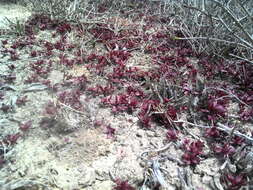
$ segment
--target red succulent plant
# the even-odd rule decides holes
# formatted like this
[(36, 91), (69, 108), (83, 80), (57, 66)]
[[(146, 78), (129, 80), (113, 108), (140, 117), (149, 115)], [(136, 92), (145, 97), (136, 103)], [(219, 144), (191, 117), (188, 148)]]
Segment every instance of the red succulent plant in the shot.
[(183, 142), (183, 148), (185, 151), (186, 152), (182, 155), (182, 159), (185, 164), (190, 165), (195, 165), (199, 163), (200, 161), (200, 156), (203, 155), (203, 151), (204, 143), (198, 140), (199, 141), (192, 142), (188, 139), (185, 139)]
[(131, 186), (128, 182), (129, 181), (123, 181), (119, 179), (117, 179), (115, 183), (116, 183), (116, 187), (115, 185), (114, 190), (135, 190), (135, 188)]

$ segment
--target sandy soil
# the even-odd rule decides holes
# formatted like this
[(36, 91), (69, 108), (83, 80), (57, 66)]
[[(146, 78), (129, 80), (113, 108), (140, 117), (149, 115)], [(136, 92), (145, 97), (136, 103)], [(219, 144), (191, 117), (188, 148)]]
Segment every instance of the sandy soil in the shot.
[(15, 4), (1, 3), (0, 3), (0, 29), (7, 29), (8, 27), (8, 20), (9, 20), (15, 23), (16, 19), (23, 20), (27, 19), (31, 14), (25, 7)]
[[(127, 113), (112, 114), (111, 109), (101, 107), (99, 98), (95, 96), (89, 97), (84, 94), (81, 98), (85, 108), (83, 112), (77, 112), (65, 105), (61, 105), (61, 110), (53, 120), (43, 111), (48, 102), (56, 103), (56, 95), (41, 84), (34, 86), (24, 83), (24, 79), (31, 72), (27, 66), (28, 62), (36, 60), (29, 55), (30, 49), (22, 48), (19, 52), (20, 59), (12, 62), (9, 56), (0, 55), (0, 74), (4, 76), (9, 73), (9, 65), (15, 65), (16, 81), (5, 89), (5, 99), (0, 103), (9, 104), (16, 101), (20, 97), (27, 96), (28, 102), (22, 106), (15, 106), (12, 112), (0, 115), (0, 130), (1, 136), (18, 133), (20, 123), (32, 120), (32, 126), (29, 131), (22, 133), (22, 137), (15, 146), (7, 147), (6, 159), (11, 160), (0, 169), (0, 187), (5, 190), (34, 189), (67, 190), (112, 190), (115, 185), (115, 179), (127, 180), (139, 188), (145, 179), (151, 179), (150, 164), (141, 158), (142, 153), (149, 150), (145, 155), (147, 159), (152, 160), (158, 154), (155, 150), (165, 147), (169, 144), (165, 139), (166, 129), (158, 126), (149, 130), (141, 128), (137, 125), (138, 117)], [(219, 173), (220, 166), (215, 158), (207, 158), (193, 170), (189, 167), (184, 167), (188, 178), (197, 189), (207, 190), (212, 189), (209, 184), (219, 185)], [(183, 170), (178, 163), (182, 154), (181, 150), (177, 148), (179, 144), (172, 144), (160, 154), (169, 154), (173, 159), (167, 159), (159, 164), (167, 171), (165, 178), (168, 190), (184, 189), (189, 190), (191, 185), (189, 181), (183, 187), (178, 172)], [(75, 76), (85, 75), (89, 82), (102, 81), (87, 70), (77, 66), (70, 69), (55, 67), (50, 73), (48, 79), (54, 84), (64, 82), (66, 73)], [(6, 17), (11, 20), (20, 19), (26, 19), (31, 13), (21, 6), (8, 4), (0, 4), (0, 28), (7, 28), (4, 18)], [(149, 68), (150, 57), (142, 52), (135, 52), (129, 61), (128, 65)], [(203, 132), (198, 128), (188, 128), (188, 133), (183, 137), (191, 139), (201, 136)], [(50, 39), (51, 34), (47, 31), (41, 31), (36, 36), (37, 41), (41, 40)], [(107, 128), (108, 124), (116, 131), (114, 137), (108, 137)], [(100, 52), (106, 51), (104, 47), (97, 45), (93, 48)], [(107, 125), (97, 126), (96, 121), (101, 121)], [(146, 187), (141, 190), (152, 190)], [(0, 40), (5, 39), (0, 36)], [(206, 146), (204, 151), (208, 151)], [(68, 38), (71, 39), (71, 33)]]

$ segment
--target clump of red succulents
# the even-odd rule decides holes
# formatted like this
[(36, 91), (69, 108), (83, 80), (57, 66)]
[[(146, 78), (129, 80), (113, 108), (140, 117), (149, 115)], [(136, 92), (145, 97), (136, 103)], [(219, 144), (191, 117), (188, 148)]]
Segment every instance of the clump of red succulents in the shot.
[(63, 41), (57, 41), (56, 43), (55, 41), (54, 48), (61, 51), (65, 51), (65, 45), (61, 42)]
[(32, 121), (30, 120), (24, 123), (20, 124), (19, 129), (24, 132), (28, 131), (32, 126)]
[(103, 42), (117, 38), (116, 37), (116, 36), (114, 32), (108, 29), (102, 27), (102, 24), (98, 24), (98, 27), (95, 27), (89, 30), (91, 31), (89, 31), (92, 35), (93, 33), (94, 38), (99, 39), (99, 42)]
[(111, 127), (110, 125), (106, 125), (105, 127), (106, 131), (105, 133), (107, 136), (107, 138), (113, 138), (115, 134), (116, 129)]
[(32, 57), (36, 57), (38, 54), (38, 52), (34, 50), (32, 52), (31, 50), (30, 56)]
[(2, 40), (1, 43), (2, 41), (2, 45), (7, 45), (8, 44), (8, 40)]
[(151, 126), (152, 117), (151, 117), (150, 113), (155, 110), (156, 110), (156, 108), (159, 104), (161, 102), (153, 100), (149, 100), (145, 99), (147, 100), (143, 100), (142, 104), (140, 108), (140, 110), (138, 114), (139, 122), (140, 120), (141, 125), (147, 128), (150, 128)]
[(79, 90), (85, 90), (87, 85), (87, 77), (85, 75), (81, 75), (83, 76), (73, 77), (71, 79), (71, 83), (77, 87), (78, 87)]
[(25, 83), (36, 83), (40, 81), (40, 78), (38, 74), (32, 73), (34, 74), (32, 74), (25, 79), (24, 82)]
[(83, 110), (83, 106), (81, 102), (80, 103), (80, 98), (81, 94), (82, 94), (80, 90), (76, 89), (76, 90), (63, 91), (59, 93), (58, 94), (58, 100), (62, 103), (67, 105), (73, 108), (73, 109), (80, 110), (80, 111)]
[(224, 156), (224, 157), (229, 156), (235, 153), (235, 148), (231, 145), (228, 143), (224, 143), (220, 144), (214, 144), (213, 149), (214, 152), (219, 155)]
[(24, 37), (23, 39), (19, 39), (13, 42), (11, 46), (9, 46), (13, 49), (21, 49), (27, 46), (32, 45), (33, 45), (33, 38), (31, 37)]
[(171, 120), (176, 120), (178, 111), (177, 110), (174, 106), (170, 105), (168, 105), (166, 113), (166, 115), (170, 117)]
[(108, 57), (112, 62), (117, 64), (118, 62), (122, 61), (126, 61), (131, 55), (129, 52), (125, 51), (117, 50), (113, 50), (115, 51), (110, 51)]
[(52, 62), (50, 60), (46, 62), (47, 61), (42, 60), (38, 60), (38, 61), (31, 63), (30, 62), (30, 67), (32, 70), (33, 72), (34, 70), (34, 74), (38, 74), (37, 75), (45, 78), (50, 72), (52, 68)]
[(111, 96), (113, 95), (103, 98), (102, 99), (102, 103), (108, 105), (110, 105), (112, 107), (112, 111), (115, 113), (125, 111), (129, 112), (133, 112), (138, 105), (138, 101), (136, 97), (135, 96), (131, 96), (127, 94), (117, 94), (119, 95)]
[(190, 139), (185, 139), (183, 142), (183, 143), (182, 147), (185, 152), (182, 156), (182, 160), (185, 164), (190, 165), (195, 165), (199, 163), (200, 161), (200, 156), (203, 155), (203, 151), (204, 143), (199, 140), (190, 142), (192, 141), (188, 140)]
[(23, 96), (18, 97), (16, 101), (16, 105), (20, 106), (25, 105), (28, 100), (27, 97), (28, 99), (27, 95)]
[(21, 135), (20, 133), (16, 133), (14, 134), (10, 134), (6, 136), (3, 140), (4, 143), (8, 145), (12, 145), (16, 144), (18, 139), (22, 136)]
[(167, 139), (170, 141), (174, 141), (178, 140), (178, 132), (174, 129), (168, 129), (168, 130), (166, 134)]
[(115, 87), (113, 87), (112, 83), (108, 83), (106, 86), (98, 85), (98, 84), (94, 87), (89, 87), (87, 90), (91, 92), (96, 95), (98, 95), (102, 94), (103, 96), (107, 96), (113, 93), (115, 89)]
[(115, 183), (116, 183), (116, 187), (115, 185), (114, 190), (135, 190), (135, 188), (131, 186), (128, 182), (129, 181), (123, 181), (119, 179), (117, 179)]
[(53, 50), (54, 49), (54, 45), (50, 42), (46, 41), (44, 44), (45, 47), (48, 52)]
[(54, 103), (54, 102), (49, 101), (45, 106), (43, 114), (47, 116), (54, 117), (56, 116), (58, 112), (58, 108), (57, 107)]
[(64, 54), (60, 54), (59, 57), (60, 59), (59, 64), (62, 65), (63, 65), (71, 67), (74, 65), (75, 61), (74, 59), (71, 59), (67, 57), (68, 56)]
[(29, 36), (34, 35), (37, 30), (37, 29), (44, 30), (50, 30), (54, 29), (58, 26), (59, 22), (59, 20), (52, 20), (49, 15), (43, 14), (33, 14), (30, 19), (27, 20), (25, 24), (25, 34)]
[(70, 32), (72, 29), (71, 25), (69, 23), (65, 22), (63, 23), (61, 23), (56, 29), (57, 32), (61, 34), (65, 34), (66, 32)]
[(15, 53), (13, 53), (12, 55), (11, 53), (10, 59), (13, 61), (15, 61), (19, 59), (19, 55)]
[(221, 181), (224, 185), (227, 190), (237, 190), (242, 189), (240, 188), (244, 186), (247, 185), (247, 179), (246, 175), (242, 173), (240, 174), (241, 173), (237, 174), (227, 173), (226, 174), (225, 173), (221, 179)]
[(215, 138), (213, 139), (218, 138), (221, 136), (221, 132), (218, 130), (216, 126), (214, 126), (209, 128), (208, 128), (205, 133), (206, 137), (209, 138)]
[[(204, 117), (205, 116), (208, 120), (212, 121), (216, 121), (219, 117), (225, 117), (227, 112), (227, 107), (226, 109), (227, 104), (227, 100), (222, 99), (218, 100), (217, 101), (218, 97), (210, 96), (207, 98), (209, 99), (205, 101), (207, 102), (203, 102), (201, 106), (203, 107), (199, 109), (202, 113)], [(220, 95), (219, 97), (221, 97)]]
[(241, 120), (244, 121), (249, 121), (253, 119), (253, 108), (247, 107), (242, 107), (240, 110), (240, 111), (239, 115)]
[(1, 110), (5, 113), (9, 112), (10, 110), (11, 112), (12, 107), (3, 103), (2, 104), (0, 108), (0, 110)]

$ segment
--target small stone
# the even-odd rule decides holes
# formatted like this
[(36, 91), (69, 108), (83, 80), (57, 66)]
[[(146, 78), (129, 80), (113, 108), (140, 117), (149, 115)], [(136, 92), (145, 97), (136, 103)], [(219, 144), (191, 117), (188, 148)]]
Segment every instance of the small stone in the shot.
[(113, 185), (114, 185), (112, 181), (107, 180), (107, 181), (98, 182), (95, 184), (93, 189), (96, 190), (112, 190), (113, 189)]
[(212, 179), (213, 178), (207, 175), (204, 175), (202, 179), (202, 182), (207, 185), (210, 184), (210, 183)]
[(136, 132), (136, 136), (139, 137), (144, 137), (145, 136), (145, 132), (143, 130), (139, 130)]
[(154, 137), (155, 135), (155, 133), (153, 131), (147, 130), (146, 133), (148, 137)]
[(95, 170), (92, 168), (86, 168), (85, 170), (85, 174), (84, 174), (79, 178), (78, 183), (80, 186), (85, 187), (89, 186), (93, 184), (96, 178)]

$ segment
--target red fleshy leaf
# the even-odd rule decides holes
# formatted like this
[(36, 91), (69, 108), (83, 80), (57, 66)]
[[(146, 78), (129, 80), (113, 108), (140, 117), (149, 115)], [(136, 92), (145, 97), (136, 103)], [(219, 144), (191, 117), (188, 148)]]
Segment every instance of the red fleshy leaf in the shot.
[(19, 126), (20, 130), (24, 132), (30, 129), (32, 125), (32, 121), (30, 121), (32, 120), (28, 121), (24, 123)]
[(122, 181), (118, 179), (116, 181), (116, 185), (118, 186), (114, 187), (114, 190), (135, 190), (135, 188), (131, 186), (128, 182), (129, 181)]

